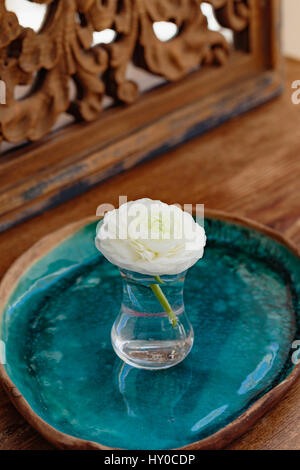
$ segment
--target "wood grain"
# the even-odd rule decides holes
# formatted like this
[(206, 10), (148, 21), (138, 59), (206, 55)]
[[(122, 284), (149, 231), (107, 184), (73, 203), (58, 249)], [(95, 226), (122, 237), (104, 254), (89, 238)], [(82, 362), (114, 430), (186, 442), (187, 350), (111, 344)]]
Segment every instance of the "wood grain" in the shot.
[[(203, 203), (209, 208), (223, 210), (251, 218), (276, 229), (289, 238), (300, 248), (300, 107), (291, 103), (291, 82), (300, 78), (300, 63), (287, 61), (286, 93), (277, 100), (232, 121), (162, 156), (114, 178), (70, 201), (0, 235), (0, 276), (2, 276), (16, 258), (42, 237), (55, 230), (81, 218), (95, 215), (96, 207), (103, 202), (117, 203), (119, 194), (126, 194), (130, 200), (145, 196), (162, 199), (167, 202), (192, 203)], [(298, 383), (279, 404), (260, 421), (253, 429), (232, 445), (232, 449), (300, 449), (300, 383)], [(4, 393), (0, 390), (0, 449), (42, 449), (51, 448), (16, 412)]]
[[(18, 149), (13, 148), (0, 157), (0, 232), (36, 214), (76, 196), (106, 179), (157, 155), (277, 96), (282, 90), (282, 62), (278, 44), (279, 0), (208, 0), (221, 26), (230, 29), (234, 39), (231, 45), (220, 32), (209, 30), (207, 19), (200, 8), (203, 0), (166, 0), (89, 0), (35, 0), (48, 5), (44, 23), (39, 32), (20, 26), (15, 15), (7, 11), (4, 0), (0, 0), (0, 78), (6, 82), (7, 94), (6, 105), (0, 105), (0, 143), (23, 143)], [(178, 29), (175, 37), (168, 41), (161, 41), (154, 35), (153, 24), (161, 21), (173, 22)], [(92, 47), (93, 32), (112, 27), (116, 33), (115, 41), (107, 45), (99, 44)], [(157, 78), (165, 83), (144, 93), (139, 91), (137, 80), (142, 71), (149, 82), (149, 72), (157, 84)], [(69, 121), (75, 118), (73, 123), (54, 132), (54, 127), (63, 116)], [(17, 97), (19, 88), (26, 85), (28, 89), (23, 98)], [(102, 102), (109, 95), (113, 104), (107, 110)], [(128, 76), (134, 65), (133, 81)]]
[[(102, 102), (105, 95), (111, 95), (115, 100), (129, 104), (139, 97), (138, 85), (127, 78), (127, 64), (132, 61), (139, 67), (172, 81), (181, 79), (196, 67), (226, 62), (230, 52), (229, 44), (222, 33), (208, 29), (208, 20), (200, 8), (201, 0), (177, 0), (176, 6), (172, 0), (153, 0), (149, 2), (142, 0), (89, 0), (35, 0), (47, 4), (45, 17), (39, 32), (23, 27), (15, 14), (7, 10), (5, 2), (0, 0), (0, 75), (7, 85), (6, 107), (0, 108), (0, 137), (10, 142), (35, 141), (50, 132), (58, 117), (64, 112), (89, 122), (97, 118), (103, 109)], [(237, 33), (246, 29), (249, 24), (253, 3), (242, 0), (208, 0), (218, 15), (221, 24)], [(163, 42), (157, 38), (153, 29), (153, 22), (172, 21), (178, 28), (176, 40)], [(115, 39), (107, 45), (93, 43), (93, 33), (108, 28), (115, 30)], [(15, 87), (29, 84), (29, 90), (21, 100), (15, 99)], [(74, 97), (70, 92), (70, 80), (75, 88)], [(243, 3), (243, 9), (235, 8), (236, 3)], [(260, 10), (259, 4), (253, 8)]]

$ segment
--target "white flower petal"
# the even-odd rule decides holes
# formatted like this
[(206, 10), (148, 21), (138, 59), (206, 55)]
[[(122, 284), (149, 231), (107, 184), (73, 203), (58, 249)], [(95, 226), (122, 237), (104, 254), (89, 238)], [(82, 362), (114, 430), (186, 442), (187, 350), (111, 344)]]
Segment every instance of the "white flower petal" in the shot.
[(198, 261), (203, 255), (206, 238), (204, 229), (196, 223), (192, 216), (178, 207), (149, 199), (141, 199), (122, 205), (119, 209), (108, 212), (104, 217), (103, 221), (98, 225), (95, 243), (97, 248), (109, 261), (118, 266), (125, 269), (147, 275), (171, 275), (180, 273), (185, 271)]

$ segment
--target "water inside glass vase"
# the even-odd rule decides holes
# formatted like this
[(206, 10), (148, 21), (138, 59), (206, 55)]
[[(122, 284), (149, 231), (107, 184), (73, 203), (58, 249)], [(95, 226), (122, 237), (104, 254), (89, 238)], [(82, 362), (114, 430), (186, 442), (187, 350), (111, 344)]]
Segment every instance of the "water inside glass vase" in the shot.
[[(111, 335), (113, 347), (118, 356), (127, 363), (135, 367), (147, 369), (164, 369), (180, 363), (188, 354), (192, 348), (194, 335), (192, 326), (186, 314), (184, 305), (183, 292), (186, 272), (178, 275), (156, 278), (128, 271), (121, 270), (123, 281), (123, 297), (120, 312), (113, 325)], [(169, 316), (152, 290), (152, 285), (158, 285), (171, 307), (176, 317), (176, 325), (172, 324)]]

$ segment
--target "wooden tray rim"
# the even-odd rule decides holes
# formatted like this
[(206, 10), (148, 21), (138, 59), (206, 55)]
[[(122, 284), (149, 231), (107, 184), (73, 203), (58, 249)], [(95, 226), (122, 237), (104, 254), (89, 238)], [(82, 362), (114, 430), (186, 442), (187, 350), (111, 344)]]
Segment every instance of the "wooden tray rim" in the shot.
[[(287, 378), (260, 398), (246, 411), (228, 425), (206, 438), (179, 448), (178, 450), (220, 450), (246, 432), (285, 395), (300, 377), (300, 365), (298, 363)], [(0, 285), (0, 327), (4, 308), (21, 275), (56, 246), (63, 241), (89, 223), (100, 219), (97, 217), (87, 217), (51, 233), (40, 240), (14, 262), (5, 275)], [(50, 425), (35, 413), (9, 377), (3, 365), (0, 363), (0, 380), (10, 399), (16, 408), (33, 428), (37, 430), (42, 436), (59, 449), (90, 450), (116, 450), (111, 448), (95, 442), (85, 440), (60, 432)], [(248, 227), (263, 233), (280, 244), (288, 248), (300, 261), (300, 252), (294, 244), (278, 232), (257, 222), (241, 216), (236, 216), (222, 211), (210, 210), (205, 210), (205, 217), (227, 221), (239, 225)]]

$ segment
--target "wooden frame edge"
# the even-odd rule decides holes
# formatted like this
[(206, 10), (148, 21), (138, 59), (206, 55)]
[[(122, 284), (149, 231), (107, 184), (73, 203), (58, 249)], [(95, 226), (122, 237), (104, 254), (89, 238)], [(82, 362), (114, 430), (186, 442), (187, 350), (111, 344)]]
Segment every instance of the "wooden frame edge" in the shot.
[[(0, 213), (0, 233), (28, 219), (77, 196), (89, 189), (120, 173), (176, 147), (226, 122), (255, 108), (280, 95), (283, 89), (283, 74), (281, 69), (273, 69), (262, 72), (252, 72), (251, 76), (241, 82), (237, 82), (233, 92), (229, 87), (216, 91), (213, 95), (186, 104), (164, 115), (149, 120), (141, 126), (136, 126), (131, 133), (116, 137), (114, 141), (106, 142), (102, 147), (100, 141), (97, 148), (87, 149), (84, 154), (75, 155), (42, 171), (34, 172), (16, 184), (3, 189), (0, 193), (0, 205), (3, 209)], [(87, 138), (87, 127), (79, 128), (80, 139)], [(103, 124), (100, 120), (90, 125), (96, 133)], [(159, 89), (150, 92), (151, 96), (158, 98), (163, 91)], [(143, 100), (137, 103), (136, 109), (142, 111)], [(124, 111), (123, 117), (132, 111), (133, 107)], [(73, 131), (66, 129), (72, 136), (76, 130), (75, 126)], [(57, 151), (57, 145), (53, 141), (53, 151)], [(10, 163), (5, 163), (9, 169)]]

